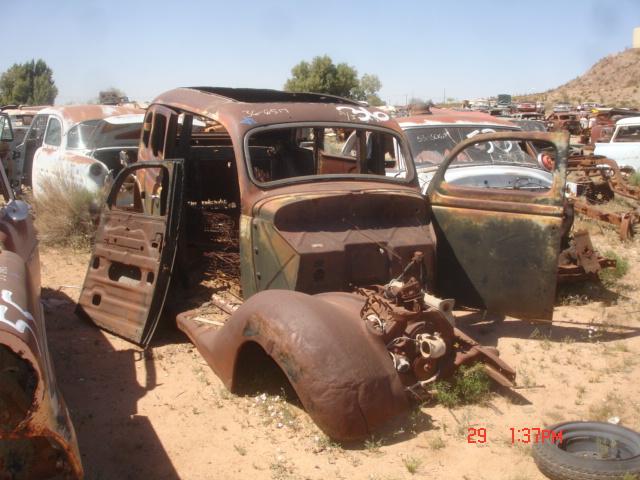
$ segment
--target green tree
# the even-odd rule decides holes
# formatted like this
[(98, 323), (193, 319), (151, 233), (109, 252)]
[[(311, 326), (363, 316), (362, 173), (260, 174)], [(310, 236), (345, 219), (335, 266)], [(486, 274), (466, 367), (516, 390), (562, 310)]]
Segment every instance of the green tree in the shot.
[(364, 74), (360, 80), (360, 92), (362, 97), (361, 100), (366, 100), (370, 105), (377, 106), (385, 104), (380, 98), (377, 93), (381, 89), (382, 85), (379, 79), (376, 75), (370, 74)]
[(383, 104), (377, 94), (382, 85), (377, 76), (366, 74), (359, 80), (357, 69), (345, 63), (334, 64), (328, 55), (314, 57), (310, 62), (302, 61), (293, 67), (291, 71), (291, 76), (284, 85), (285, 91), (298, 92), (308, 92), (323, 93), (361, 100), (365, 100), (374, 106)]
[(53, 104), (58, 93), (58, 90), (53, 79), (53, 73), (51, 69), (42, 59), (32, 60), (23, 64), (14, 64), (0, 76), (0, 104), (9, 104), (40, 105)]

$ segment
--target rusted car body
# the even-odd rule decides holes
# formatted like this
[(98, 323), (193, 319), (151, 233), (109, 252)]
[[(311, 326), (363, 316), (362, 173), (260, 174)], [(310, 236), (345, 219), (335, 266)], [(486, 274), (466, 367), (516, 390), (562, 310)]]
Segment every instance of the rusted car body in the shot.
[(78, 307), (95, 324), (139, 344), (147, 346), (163, 313), (187, 334), (215, 372), (233, 392), (239, 389), (246, 371), (258, 371), (271, 361), (283, 372), (314, 421), (331, 437), (341, 440), (363, 438), (407, 408), (413, 398), (424, 398), (432, 382), (452, 374), (459, 365), (483, 362), (490, 376), (501, 385), (511, 386), (516, 372), (498, 358), (496, 350), (483, 347), (455, 327), (453, 301), (527, 318), (550, 318), (553, 310), (555, 279), (563, 220), (563, 195), (566, 141), (557, 136), (511, 132), (493, 134), (497, 140), (534, 138), (556, 147), (558, 172), (545, 192), (523, 199), (500, 190), (475, 191), (446, 182), (444, 172), (457, 155), (492, 137), (481, 135), (455, 146), (430, 185), (429, 201), (422, 195), (403, 130), (385, 113), (339, 97), (260, 90), (198, 87), (175, 89), (157, 97), (147, 111), (139, 147), (139, 161), (121, 170), (106, 201)]
[[(0, 211), (0, 477), (13, 479), (52, 478), (82, 478), (82, 467), (74, 430), (57, 384), (47, 344), (43, 311), (40, 301), (40, 269), (36, 233), (32, 225), (28, 204), (15, 199), (4, 170), (0, 167), (0, 193), (4, 204)], [(10, 141), (3, 135), (4, 141)]]
[(136, 148), (141, 129), (144, 110), (134, 105), (107, 106), (103, 105), (71, 105), (41, 109), (34, 118), (22, 144), (18, 149), (18, 161), (16, 167), (24, 182), (33, 187), (34, 196), (40, 195), (46, 182), (60, 183), (64, 180), (78, 185), (92, 192), (99, 191), (111, 172), (117, 172), (122, 166), (120, 151), (132, 162), (136, 160)]
[(595, 144), (601, 142), (608, 142), (611, 138), (618, 120), (628, 117), (640, 116), (640, 111), (635, 109), (621, 108), (614, 108), (601, 107), (593, 109), (589, 121), (589, 144)]
[(532, 102), (521, 102), (523, 103), (518, 103), (515, 108), (516, 112), (527, 113), (537, 113), (536, 104)]
[(548, 131), (568, 131), (571, 135), (576, 135), (580, 134), (581, 130), (580, 122), (576, 113), (555, 111), (545, 119)]
[(570, 112), (571, 110), (571, 104), (562, 102), (563, 103), (558, 103), (554, 105), (553, 110), (553, 112), (559, 113), (562, 112)]

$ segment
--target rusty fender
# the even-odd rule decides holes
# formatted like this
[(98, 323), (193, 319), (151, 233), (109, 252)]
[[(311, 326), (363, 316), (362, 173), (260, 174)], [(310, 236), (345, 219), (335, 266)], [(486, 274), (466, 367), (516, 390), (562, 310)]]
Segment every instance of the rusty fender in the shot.
[(355, 440), (365, 438), (392, 418), (408, 410), (409, 403), (401, 381), (393, 366), (389, 353), (381, 340), (367, 333), (366, 327), (359, 314), (365, 299), (359, 295), (344, 293), (328, 293), (313, 295), (283, 290), (267, 290), (252, 296), (235, 312), (221, 329), (217, 330), (182, 317), (178, 318), (178, 325), (191, 339), (211, 367), (232, 392), (236, 389), (237, 364), (242, 347), (249, 342), (254, 342), (262, 347), (287, 376), (306, 410), (318, 426), (329, 436), (340, 441)]
[(67, 408), (57, 386), (47, 344), (43, 314), (39, 302), (34, 305), (29, 300), (30, 291), (34, 286), (28, 276), (24, 261), (19, 255), (9, 251), (0, 251), (0, 478), (56, 478), (73, 479), (82, 478), (83, 474), (76, 438)]

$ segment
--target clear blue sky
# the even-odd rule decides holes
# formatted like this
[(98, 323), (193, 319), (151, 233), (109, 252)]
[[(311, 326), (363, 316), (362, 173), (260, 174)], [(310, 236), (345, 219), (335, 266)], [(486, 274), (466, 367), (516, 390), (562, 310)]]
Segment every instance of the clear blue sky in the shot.
[(502, 93), (529, 93), (552, 88), (581, 74), (600, 58), (631, 46), (633, 28), (640, 25), (640, 0), (535, 0), (463, 1), (455, 0), (369, 1), (324, 0), (317, 2), (262, 0), (211, 1), (197, 0), (108, 0), (2, 0), (4, 46), (0, 55), (1, 72), (14, 63), (42, 57), (52, 68), (59, 93), (56, 103), (81, 102), (97, 97), (98, 90), (112, 86), (122, 89), (132, 98), (148, 101), (161, 92), (179, 86), (206, 85), (281, 88), (296, 62), (328, 53), (335, 63), (347, 62), (360, 72), (377, 74), (382, 83), (381, 97), (393, 103), (404, 103), (405, 95), (441, 100), (445, 88), (447, 97), (471, 98)]

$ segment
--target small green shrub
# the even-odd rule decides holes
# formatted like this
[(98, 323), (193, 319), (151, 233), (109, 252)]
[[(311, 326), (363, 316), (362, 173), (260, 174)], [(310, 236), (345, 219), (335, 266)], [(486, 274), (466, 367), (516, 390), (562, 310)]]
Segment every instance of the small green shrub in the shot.
[(416, 457), (410, 456), (401, 458), (403, 463), (408, 472), (412, 475), (416, 474), (420, 468), (422, 464), (422, 460)]
[(628, 183), (634, 186), (640, 186), (640, 172), (634, 172), (634, 173), (630, 175), (628, 179)]
[(477, 364), (470, 367), (462, 366), (449, 381), (438, 381), (435, 385), (435, 397), (436, 401), (448, 407), (452, 407), (464, 404), (480, 403), (486, 400), (490, 391), (490, 380), (484, 369), (483, 364)]
[(616, 253), (608, 249), (604, 254), (605, 257), (615, 259), (616, 263), (615, 268), (607, 268), (600, 271), (599, 276), (604, 286), (610, 287), (614, 286), (628, 271), (629, 267), (628, 259), (623, 258)]

